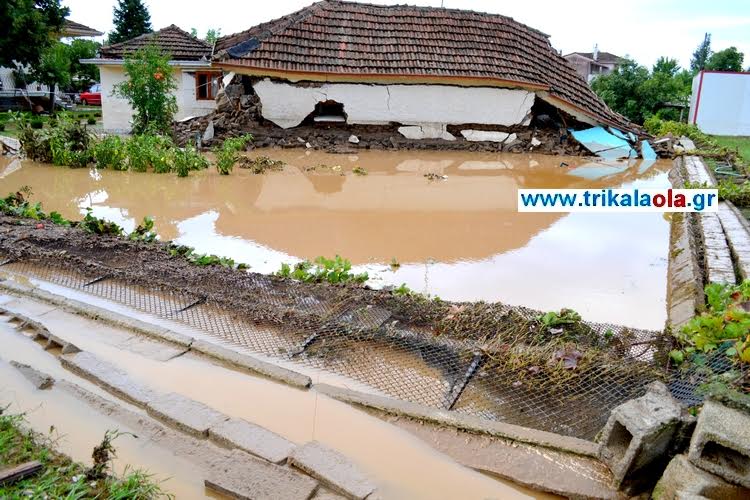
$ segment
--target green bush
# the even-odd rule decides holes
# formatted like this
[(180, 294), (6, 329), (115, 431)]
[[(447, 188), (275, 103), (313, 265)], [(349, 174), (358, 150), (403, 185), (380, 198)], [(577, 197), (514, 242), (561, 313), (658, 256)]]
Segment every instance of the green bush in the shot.
[(172, 155), (173, 169), (177, 174), (178, 177), (186, 177), (191, 170), (200, 170), (208, 168), (209, 164), (208, 160), (192, 146), (188, 146), (184, 148), (176, 148)]
[(32, 119), (30, 123), (31, 128), (34, 129), (42, 129), (44, 124), (42, 120), (40, 119)]
[(115, 170), (127, 170), (125, 142), (120, 136), (107, 136), (93, 146), (93, 157), (98, 168), (112, 168)]
[(220, 147), (213, 149), (217, 157), (216, 166), (218, 172), (222, 175), (228, 175), (232, 170), (234, 166), (239, 160), (240, 157), (239, 152), (245, 149), (248, 143), (252, 141), (253, 139), (252, 135), (248, 134), (239, 137), (226, 139)]
[(175, 146), (169, 138), (158, 135), (147, 135), (145, 134), (132, 136), (127, 142), (126, 148), (129, 166), (131, 170), (139, 172), (146, 172), (150, 166), (156, 173), (165, 173), (171, 171), (170, 160), (171, 149)]
[(0, 123), (0, 131), (5, 131), (5, 123)]
[(14, 119), (18, 125), (20, 132), (18, 138), (25, 153), (32, 160), (74, 167), (84, 167), (91, 161), (91, 154), (89, 150), (92, 138), (85, 127), (67, 113), (59, 113), (54, 121), (54, 125), (44, 129), (35, 126), (35, 119), (29, 120), (27, 116), (19, 113), (14, 115)]
[(95, 125), (97, 122), (96, 118), (92, 117), (91, 117), (87, 119), (87, 124), (90, 125)]
[(337, 254), (334, 259), (328, 259), (321, 256), (316, 259), (314, 264), (309, 261), (305, 261), (297, 263), (293, 267), (288, 264), (283, 263), (280, 270), (276, 274), (277, 276), (289, 278), (305, 282), (326, 282), (334, 284), (341, 283), (365, 283), (369, 278), (368, 273), (354, 274), (351, 273), (352, 266), (350, 261), (341, 257)]

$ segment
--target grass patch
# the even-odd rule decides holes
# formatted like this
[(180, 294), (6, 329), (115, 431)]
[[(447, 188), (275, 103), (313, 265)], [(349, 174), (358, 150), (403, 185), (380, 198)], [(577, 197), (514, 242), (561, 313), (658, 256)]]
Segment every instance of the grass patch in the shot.
[(717, 136), (713, 136), (714, 140), (721, 146), (728, 149), (736, 151), (746, 163), (750, 163), (750, 137)]
[(115, 455), (111, 442), (122, 434), (115, 431), (108, 431), (102, 442), (96, 449), (100, 452), (94, 465), (89, 468), (56, 451), (52, 435), (45, 436), (29, 430), (25, 424), (23, 415), (12, 415), (0, 411), (0, 463), (5, 467), (12, 467), (36, 459), (44, 466), (37, 475), (12, 484), (0, 486), (0, 498), (59, 498), (78, 499), (87, 498), (110, 499), (141, 499), (170, 498), (153, 479), (150, 475), (143, 471), (127, 468), (121, 477), (110, 474), (111, 462)]

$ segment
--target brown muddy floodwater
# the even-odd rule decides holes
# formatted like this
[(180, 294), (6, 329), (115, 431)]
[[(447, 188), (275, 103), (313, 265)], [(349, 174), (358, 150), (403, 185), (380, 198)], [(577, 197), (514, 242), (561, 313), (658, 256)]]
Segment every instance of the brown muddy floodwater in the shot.
[[(0, 158), (0, 194), (28, 185), (33, 188), (33, 199), (69, 218), (79, 219), (90, 206), (95, 215), (115, 221), (129, 231), (146, 215), (153, 216), (160, 237), (249, 264), (256, 272), (274, 273), (282, 263), (339, 254), (370, 274), (371, 287), (406, 284), (412, 289), (448, 300), (498, 301), (545, 310), (570, 307), (579, 311), (585, 319), (659, 330), (664, 324), (669, 224), (662, 214), (573, 214), (517, 213), (517, 188), (667, 188), (670, 162), (617, 162), (556, 156), (451, 152), (364, 152), (349, 156), (297, 150), (255, 150), (248, 156), (268, 156), (288, 163), (283, 171), (257, 175), (238, 168), (229, 176), (219, 176), (213, 168), (182, 179), (173, 175), (62, 168)], [(445, 180), (431, 181), (424, 177), (427, 172), (448, 176)], [(356, 165), (370, 173), (359, 177), (351, 172)], [(394, 270), (389, 266), (393, 258), (402, 265)], [(323, 164), (334, 168), (308, 169)]]

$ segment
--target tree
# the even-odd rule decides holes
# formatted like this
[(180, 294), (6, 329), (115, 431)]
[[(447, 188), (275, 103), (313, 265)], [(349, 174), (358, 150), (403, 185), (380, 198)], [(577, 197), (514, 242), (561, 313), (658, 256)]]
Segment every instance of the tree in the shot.
[(625, 60), (616, 70), (609, 74), (598, 76), (592, 82), (592, 88), (605, 102), (609, 107), (636, 122), (641, 123), (644, 119), (641, 104), (640, 90), (649, 77), (648, 69), (631, 60)]
[(691, 60), (691, 70), (696, 73), (704, 69), (711, 55), (711, 50), (710, 46), (711, 40), (711, 34), (706, 33), (702, 42), (695, 51)]
[(679, 70), (679, 65), (678, 60), (662, 56), (656, 62), (652, 69), (652, 74), (658, 74), (656, 73), (665, 74), (671, 76), (675, 76)]
[(39, 61), (43, 52), (55, 42), (55, 34), (62, 32), (65, 18), (69, 12), (69, 8), (60, 6), (60, 0), (1, 0), (0, 5), (0, 58), (0, 66), (12, 67), (16, 62), (21, 65), (34, 64)]
[(741, 72), (744, 58), (744, 54), (738, 51), (737, 48), (733, 46), (714, 53), (709, 59), (705, 67), (708, 70)]
[(91, 59), (95, 58), (101, 44), (95, 41), (80, 39), (76, 39), (71, 42), (69, 49), (70, 63), (70, 71), (72, 79), (72, 86), (74, 91), (81, 91), (90, 87), (93, 82), (99, 81), (100, 77), (100, 73), (98, 67), (92, 64), (86, 64), (80, 63), (80, 59)]
[(221, 30), (220, 28), (218, 29), (208, 29), (206, 33), (206, 37), (204, 39), (206, 42), (213, 46), (218, 38), (221, 36)]
[(177, 110), (176, 98), (173, 92), (177, 88), (172, 70), (169, 64), (170, 56), (163, 53), (157, 46), (150, 45), (137, 51), (125, 60), (124, 67), (127, 80), (115, 86), (115, 94), (126, 99), (134, 110), (133, 131), (137, 133), (159, 133), (168, 134), (171, 128), (173, 117)]
[(142, 2), (142, 0), (118, 0), (118, 4), (114, 10), (113, 23), (115, 27), (114, 31), (109, 34), (108, 40), (108, 44), (112, 44), (122, 42), (144, 34), (152, 32), (150, 17), (147, 7)]
[(55, 93), (55, 89), (57, 85), (64, 86), (68, 85), (71, 79), (70, 68), (71, 68), (70, 49), (68, 45), (58, 41), (44, 50), (40, 58), (39, 62), (32, 67), (31, 75), (32, 79), (49, 87), (50, 101), (50, 109), (54, 109)]

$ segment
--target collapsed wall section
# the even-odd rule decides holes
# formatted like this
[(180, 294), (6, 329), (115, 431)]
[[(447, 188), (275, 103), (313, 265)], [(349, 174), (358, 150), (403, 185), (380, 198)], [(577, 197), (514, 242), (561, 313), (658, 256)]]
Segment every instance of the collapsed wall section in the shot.
[(254, 83), (254, 89), (260, 99), (263, 117), (281, 127), (286, 129), (298, 126), (314, 111), (319, 103), (334, 101), (343, 105), (347, 123), (367, 125), (384, 125), (395, 122), (405, 125), (422, 126), (426, 129), (437, 129), (443, 133), (448, 125), (469, 123), (506, 126), (529, 125), (531, 108), (535, 100), (535, 93), (526, 90), (482, 87), (461, 87), (441, 85), (376, 85), (341, 83), (309, 84), (303, 85), (264, 79)]

